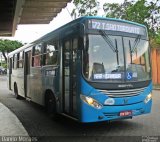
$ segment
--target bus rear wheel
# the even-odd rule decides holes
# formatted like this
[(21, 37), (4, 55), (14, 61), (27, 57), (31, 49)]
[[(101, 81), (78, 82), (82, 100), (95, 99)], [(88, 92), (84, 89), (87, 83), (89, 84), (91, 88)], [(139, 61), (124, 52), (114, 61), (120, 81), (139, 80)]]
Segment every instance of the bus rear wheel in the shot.
[(20, 96), (18, 94), (18, 88), (16, 84), (14, 84), (14, 93), (16, 97), (16, 99), (20, 99)]
[(53, 94), (49, 92), (48, 94), (47, 92), (46, 99), (46, 107), (45, 105), (47, 113), (53, 118), (56, 118), (57, 113), (56, 110), (56, 102), (55, 98)]

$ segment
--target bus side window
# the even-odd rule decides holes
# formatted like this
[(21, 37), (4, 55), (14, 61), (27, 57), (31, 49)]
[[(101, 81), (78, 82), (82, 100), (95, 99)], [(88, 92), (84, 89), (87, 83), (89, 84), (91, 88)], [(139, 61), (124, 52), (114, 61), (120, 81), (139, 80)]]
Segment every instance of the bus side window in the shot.
[(17, 69), (17, 54), (15, 54), (13, 58), (13, 69)]
[(10, 71), (10, 68), (12, 71), (12, 64), (13, 66), (12, 60), (13, 62), (13, 57), (8, 57), (7, 62), (7, 67)]
[(17, 68), (23, 68), (23, 60), (24, 52), (21, 52), (17, 54)]
[(7, 60), (7, 69), (10, 69), (10, 59), (12, 58), (8, 57)]
[(13, 54), (12, 61), (12, 69), (14, 69), (14, 56)]
[(37, 45), (33, 47), (32, 52), (33, 50), (32, 59), (32, 67), (35, 67), (43, 65), (42, 64), (42, 48), (43, 44), (41, 43), (39, 44), (37, 44)]
[(56, 41), (49, 41), (45, 44), (43, 57), (44, 61), (44, 65), (57, 65), (58, 61), (58, 45)]

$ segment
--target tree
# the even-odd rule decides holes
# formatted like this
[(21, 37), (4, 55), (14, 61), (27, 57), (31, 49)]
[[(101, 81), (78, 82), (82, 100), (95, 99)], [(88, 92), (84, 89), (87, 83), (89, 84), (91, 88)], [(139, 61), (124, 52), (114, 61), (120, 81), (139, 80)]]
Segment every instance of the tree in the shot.
[(138, 0), (137, 2), (133, 1), (131, 1), (125, 0), (124, 3), (120, 4), (116, 3), (115, 5), (115, 3), (111, 4), (107, 3), (104, 4), (103, 8), (106, 14), (106, 17), (116, 18), (128, 20), (136, 22), (143, 24), (145, 24), (145, 19), (149, 17), (150, 15), (149, 10), (149, 6), (146, 5), (145, 2), (146, 4), (145, 0)]
[(151, 13), (150, 16), (150, 17), (147, 22), (148, 22), (148, 24), (150, 27), (150, 33), (152, 37), (157, 36), (157, 34), (160, 29), (160, 0), (157, 0), (153, 2), (151, 1), (149, 5), (149, 12)]
[(143, 24), (145, 24), (147, 26), (146, 20), (150, 17), (150, 11), (149, 6), (146, 5), (146, 1), (144, 0), (140, 0), (138, 1), (134, 4), (129, 6), (126, 11), (127, 20), (133, 21), (136, 22)]
[(154, 38), (150, 38), (150, 44), (152, 48), (160, 48), (160, 31), (159, 31)]
[(73, 15), (76, 19), (76, 17), (85, 16), (93, 16), (97, 15), (97, 14), (99, 7), (99, 2), (96, 0), (74, 0), (73, 2), (76, 8), (74, 9), (73, 10), (71, 14), (72, 17)]
[(103, 5), (103, 9), (105, 13), (106, 17), (114, 18), (123, 19), (127, 19), (127, 12), (126, 14), (127, 10), (128, 7), (133, 5), (133, 0), (132, 2), (125, 0), (124, 3), (121, 4), (117, 3), (106, 3)]
[(159, 49), (160, 47), (160, 32), (159, 32), (156, 37), (155, 39), (157, 44), (159, 44)]
[(12, 40), (4, 39), (5, 40), (1, 39), (0, 40), (0, 52), (2, 52), (2, 54), (6, 62), (7, 62), (6, 52), (7, 53), (8, 53), (24, 45), (20, 42), (16, 40)]

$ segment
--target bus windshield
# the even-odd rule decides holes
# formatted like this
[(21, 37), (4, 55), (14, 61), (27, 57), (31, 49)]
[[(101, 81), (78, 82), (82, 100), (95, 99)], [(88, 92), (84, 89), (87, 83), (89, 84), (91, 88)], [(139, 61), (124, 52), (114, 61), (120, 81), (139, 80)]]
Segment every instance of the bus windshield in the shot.
[(120, 36), (108, 35), (101, 31), (99, 35), (90, 34), (87, 36), (86, 47), (84, 51), (83, 64), (83, 68), (84, 74), (87, 80), (91, 81), (112, 82), (122, 82), (143, 81), (150, 80), (151, 78), (151, 73), (149, 57), (149, 44), (147, 40), (141, 39), (141, 36), (133, 37), (126, 37)]

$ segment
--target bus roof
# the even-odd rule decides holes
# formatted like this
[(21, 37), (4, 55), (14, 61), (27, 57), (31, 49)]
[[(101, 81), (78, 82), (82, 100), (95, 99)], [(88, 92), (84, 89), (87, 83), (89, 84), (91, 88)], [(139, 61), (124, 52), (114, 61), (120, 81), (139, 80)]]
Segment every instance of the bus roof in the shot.
[(80, 18), (84, 19), (82, 20), (89, 19), (95, 19), (93, 18), (101, 20), (106, 20), (117, 21), (127, 23), (132, 24), (146, 28), (146, 26), (145, 25), (134, 22), (126, 20), (113, 18), (106, 17), (92, 16), (85, 16)]

